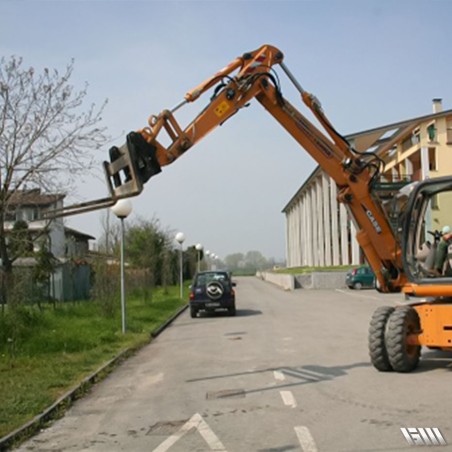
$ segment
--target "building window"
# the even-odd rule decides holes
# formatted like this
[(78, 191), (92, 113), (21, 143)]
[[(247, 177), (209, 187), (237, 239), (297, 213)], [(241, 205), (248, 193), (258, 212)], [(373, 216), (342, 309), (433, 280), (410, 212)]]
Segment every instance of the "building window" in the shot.
[(22, 209), (18, 210), (17, 210), (15, 214), (15, 221), (28, 221), (27, 214), (26, 216), (26, 211)]
[(434, 142), (438, 141), (437, 140), (437, 131), (434, 122), (427, 127), (427, 132), (429, 141)]
[(447, 131), (446, 129), (447, 137), (446, 135), (447, 144), (452, 144), (452, 121), (448, 121), (447, 124)]
[(40, 219), (39, 214), (39, 210), (37, 207), (33, 207), (28, 209), (28, 217), (29, 221), (35, 221), (39, 219)]
[(14, 222), (16, 219), (16, 212), (13, 210), (7, 210), (5, 213), (5, 221), (10, 222)]

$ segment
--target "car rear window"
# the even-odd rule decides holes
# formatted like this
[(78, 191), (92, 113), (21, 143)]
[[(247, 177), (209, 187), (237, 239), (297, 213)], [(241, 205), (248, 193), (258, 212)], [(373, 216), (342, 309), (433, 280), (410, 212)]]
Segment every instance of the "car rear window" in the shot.
[(205, 273), (207, 274), (202, 274), (197, 276), (196, 283), (196, 285), (203, 285), (208, 284), (213, 281), (228, 282), (229, 280), (227, 273)]

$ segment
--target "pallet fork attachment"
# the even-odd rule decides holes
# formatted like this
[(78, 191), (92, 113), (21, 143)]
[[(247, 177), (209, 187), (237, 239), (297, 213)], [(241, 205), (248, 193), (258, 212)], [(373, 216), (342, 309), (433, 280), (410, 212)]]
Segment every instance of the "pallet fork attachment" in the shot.
[(119, 148), (115, 146), (109, 149), (110, 158), (110, 162), (104, 161), (103, 166), (107, 184), (110, 196), (86, 202), (74, 204), (46, 212), (45, 217), (47, 219), (55, 218), (79, 214), (110, 207), (114, 205), (118, 200), (139, 195), (142, 192), (144, 184), (154, 175), (158, 174), (161, 170), (160, 165), (156, 157), (156, 147), (146, 141), (142, 134), (135, 132), (130, 132), (127, 136), (126, 143)]

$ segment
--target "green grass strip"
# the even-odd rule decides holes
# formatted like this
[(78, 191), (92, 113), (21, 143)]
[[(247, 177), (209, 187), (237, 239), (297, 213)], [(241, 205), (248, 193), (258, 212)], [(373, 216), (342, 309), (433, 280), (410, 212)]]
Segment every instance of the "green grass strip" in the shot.
[(342, 271), (346, 271), (357, 266), (345, 265), (343, 266), (317, 267), (300, 267), (284, 268), (280, 268), (274, 271), (275, 273), (296, 275), (317, 272), (327, 272)]
[(30, 423), (39, 415), (49, 410), (55, 414), (56, 410), (49, 409), (62, 398), (72, 399), (68, 395), (75, 387), (74, 398), (78, 398), (80, 390), (97, 379), (100, 369), (105, 373), (117, 363), (118, 355), (124, 357), (151, 341), (151, 332), (155, 332), (187, 303), (179, 299), (179, 288), (173, 287), (166, 293), (161, 289), (155, 289), (150, 300), (144, 301), (137, 296), (126, 298), (127, 333), (121, 334), (121, 317), (119, 308), (113, 317), (107, 318), (101, 315), (95, 302), (91, 301), (70, 303), (60, 303), (55, 307), (45, 305), (42, 311), (32, 308), (21, 310), (19, 318), (11, 319), (11, 314), (7, 311), (0, 315), (0, 439)]

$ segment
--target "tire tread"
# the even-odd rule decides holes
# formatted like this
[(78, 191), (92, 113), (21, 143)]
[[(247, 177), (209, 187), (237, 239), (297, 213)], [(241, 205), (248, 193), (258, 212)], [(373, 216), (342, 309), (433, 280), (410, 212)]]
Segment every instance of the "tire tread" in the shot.
[(374, 313), (371, 319), (369, 330), (368, 342), (369, 346), (369, 354), (373, 365), (377, 370), (385, 372), (393, 370), (389, 359), (385, 342), (386, 329), (388, 320), (394, 311), (394, 308), (389, 306), (380, 306)]
[(398, 372), (409, 372), (415, 369), (418, 364), (420, 356), (420, 346), (418, 346), (413, 356), (411, 356), (407, 353), (405, 340), (407, 324), (414, 322), (419, 330), (419, 317), (415, 309), (410, 306), (405, 306), (395, 310), (391, 315), (388, 321), (388, 326), (386, 334), (386, 345), (389, 361), (394, 370)]

